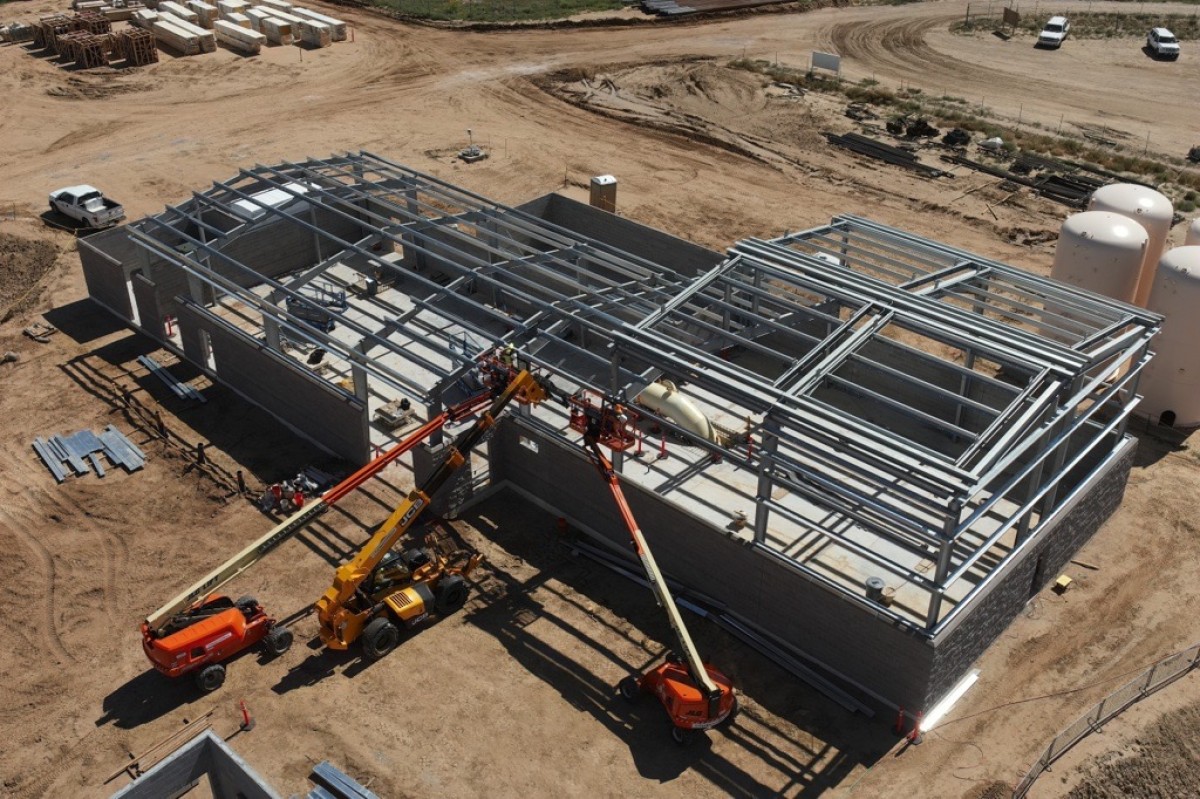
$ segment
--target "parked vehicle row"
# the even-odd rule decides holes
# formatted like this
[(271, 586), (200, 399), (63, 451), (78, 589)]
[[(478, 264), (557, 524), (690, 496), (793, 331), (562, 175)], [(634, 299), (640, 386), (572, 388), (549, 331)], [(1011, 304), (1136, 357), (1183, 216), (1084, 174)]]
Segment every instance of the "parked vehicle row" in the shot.
[[(1174, 60), (1180, 57), (1180, 42), (1166, 27), (1154, 27), (1147, 33), (1146, 50), (1155, 57)], [(1036, 46), (1040, 48), (1058, 49), (1070, 33), (1070, 22), (1066, 16), (1057, 15), (1050, 18), (1039, 33)]]

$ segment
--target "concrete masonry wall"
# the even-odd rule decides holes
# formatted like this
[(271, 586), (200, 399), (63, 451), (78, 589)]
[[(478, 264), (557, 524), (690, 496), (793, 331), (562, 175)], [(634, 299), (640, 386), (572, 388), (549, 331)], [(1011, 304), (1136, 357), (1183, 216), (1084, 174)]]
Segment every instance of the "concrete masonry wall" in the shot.
[(182, 795), (189, 787), (207, 779), (210, 793), (216, 799), (280, 799), (279, 795), (224, 742), (210, 731), (206, 731), (165, 758), (124, 788), (113, 795), (112, 799), (157, 799)]
[(935, 653), (926, 700), (931, 703), (945, 694), (980, 655), (1010, 624), (1032, 596), (1057, 577), (1070, 558), (1089, 540), (1121, 504), (1137, 446), (1136, 438), (1128, 437), (1118, 450), (1069, 505), (1064, 506), (1039, 535), (1037, 540), (1020, 560), (1010, 567), (1008, 574), (994, 582), (987, 594), (978, 600), (961, 622), (939, 635), (934, 642)]
[(152, 336), (162, 341), (166, 336), (163, 317), (158, 305), (157, 292), (156, 286), (141, 273), (135, 273), (130, 280), (141, 327)]
[[(637, 486), (625, 483), (627, 497), (665, 571), (683, 584), (718, 601), (893, 704), (912, 709), (928, 708), (949, 690), (1024, 607), (1030, 596), (1036, 570), (1041, 589), (1119, 506), (1136, 446), (1128, 441), (1039, 537), (1038, 543), (967, 612), (957, 626), (932, 641), (896, 625), (826, 589), (785, 564), (700, 521), (668, 501)], [(606, 489), (587, 462), (562, 441), (511, 419), (503, 421), (494, 439), (493, 476), (510, 481), (568, 517), (603, 534), (608, 540), (623, 546), (628, 538)], [(570, 486), (570, 504), (563, 503), (564, 486)], [(522, 438), (537, 444), (537, 453), (520, 442)]]
[(725, 259), (723, 254), (567, 197), (552, 193), (518, 206), (518, 210), (540, 217), (551, 223), (606, 243), (689, 276), (693, 276), (709, 270)]
[[(719, 529), (708, 526), (666, 500), (635, 485), (625, 484), (626, 496), (664, 571), (685, 585), (720, 602), (833, 669), (868, 687), (895, 704), (919, 708), (933, 661), (933, 650), (922, 638), (873, 615)], [(510, 417), (500, 425), (493, 441), (493, 477), (510, 481), (578, 523), (594, 529), (619, 546), (626, 547), (628, 537), (605, 484), (579, 453), (560, 439), (539, 432)], [(519, 440), (523, 437), (537, 444), (536, 454)]]
[(366, 406), (356, 398), (338, 390), (303, 366), (267, 348), (266, 344), (251, 337), (203, 309), (193, 305), (181, 306), (179, 323), (185, 343), (202, 332), (206, 333), (211, 345), (217, 378), (241, 395), (332, 452), (355, 463), (364, 463), (371, 457)]
[(80, 239), (78, 243), (78, 250), (89, 295), (112, 312), (121, 316), (127, 321), (132, 321), (133, 315), (123, 267), (120, 262), (107, 255), (100, 248), (103, 242), (93, 242), (88, 239)]

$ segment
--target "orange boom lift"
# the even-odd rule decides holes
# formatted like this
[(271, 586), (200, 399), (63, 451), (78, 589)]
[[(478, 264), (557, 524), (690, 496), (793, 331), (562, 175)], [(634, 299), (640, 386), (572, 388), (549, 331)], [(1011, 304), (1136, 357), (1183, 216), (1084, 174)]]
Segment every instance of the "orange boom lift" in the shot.
[(732, 718), (737, 702), (731, 681), (715, 667), (702, 661), (652, 553), (622, 491), (617, 473), (601, 446), (622, 452), (636, 440), (632, 427), (637, 415), (615, 401), (578, 396), (569, 398), (571, 410), (570, 426), (583, 434), (583, 442), (598, 470), (607, 483), (628, 531), (652, 592), (665, 612), (683, 655), (682, 660), (672, 653), (661, 665), (642, 674), (628, 677), (618, 685), (619, 692), (626, 700), (633, 701), (641, 694), (652, 694), (661, 702), (670, 720), (672, 738), (677, 744), (686, 745), (697, 732), (712, 728)]

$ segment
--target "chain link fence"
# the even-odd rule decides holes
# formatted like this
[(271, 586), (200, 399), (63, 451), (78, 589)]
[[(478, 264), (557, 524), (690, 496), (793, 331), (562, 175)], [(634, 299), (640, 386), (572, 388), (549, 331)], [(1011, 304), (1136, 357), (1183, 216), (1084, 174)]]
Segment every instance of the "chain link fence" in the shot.
[(1130, 706), (1188, 673), (1200, 664), (1200, 642), (1185, 650), (1168, 656), (1157, 662), (1106, 697), (1068, 727), (1057, 734), (1014, 790), (1013, 799), (1023, 799), (1041, 774), (1074, 745)]

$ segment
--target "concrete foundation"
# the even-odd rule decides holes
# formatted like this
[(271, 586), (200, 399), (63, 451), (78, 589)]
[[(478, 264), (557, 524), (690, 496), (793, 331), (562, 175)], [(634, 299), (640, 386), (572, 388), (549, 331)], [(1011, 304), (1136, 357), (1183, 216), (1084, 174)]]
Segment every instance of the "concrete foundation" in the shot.
[(111, 799), (169, 799), (183, 796), (205, 782), (213, 799), (283, 799), (258, 774), (217, 735), (207, 730), (171, 754), (133, 782), (113, 795)]

